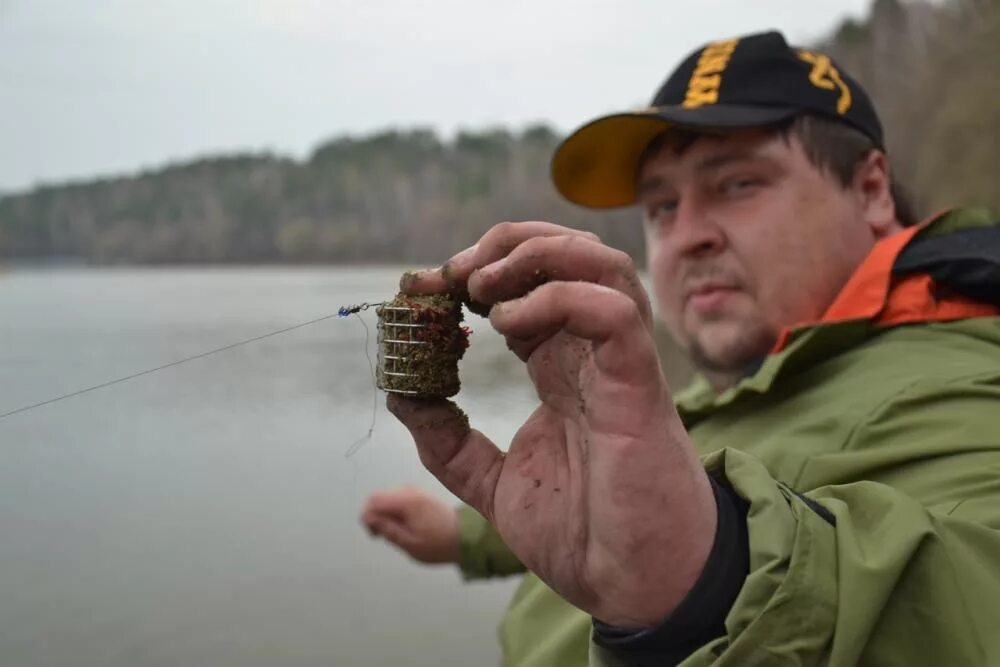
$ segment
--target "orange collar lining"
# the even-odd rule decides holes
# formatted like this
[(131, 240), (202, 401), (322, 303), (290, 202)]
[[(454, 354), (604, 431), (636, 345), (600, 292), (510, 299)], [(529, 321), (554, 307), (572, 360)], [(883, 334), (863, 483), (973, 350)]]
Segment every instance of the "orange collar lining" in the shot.
[(832, 304), (818, 322), (805, 323), (784, 330), (770, 354), (781, 352), (787, 346), (793, 332), (811, 326), (858, 320), (871, 320), (876, 326), (883, 327), (916, 322), (947, 321), (970, 318), (1000, 315), (1000, 308), (955, 295), (938, 295), (934, 280), (928, 274), (915, 274), (894, 281), (892, 270), (899, 255), (916, 234), (941, 216), (935, 216), (920, 224), (908, 228), (878, 242), (845, 285)]

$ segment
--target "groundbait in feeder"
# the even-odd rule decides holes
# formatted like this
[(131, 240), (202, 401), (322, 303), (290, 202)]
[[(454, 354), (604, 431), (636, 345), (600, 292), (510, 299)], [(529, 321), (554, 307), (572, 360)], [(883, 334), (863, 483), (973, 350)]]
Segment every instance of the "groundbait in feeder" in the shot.
[(376, 310), (378, 318), (378, 359), (376, 375), (377, 386), (386, 392), (421, 398), (445, 398), (457, 394), (460, 386), (458, 363), (468, 346), (469, 329), (461, 325), (463, 317), (460, 301), (444, 295), (414, 296), (399, 294), (392, 300), (379, 305)]

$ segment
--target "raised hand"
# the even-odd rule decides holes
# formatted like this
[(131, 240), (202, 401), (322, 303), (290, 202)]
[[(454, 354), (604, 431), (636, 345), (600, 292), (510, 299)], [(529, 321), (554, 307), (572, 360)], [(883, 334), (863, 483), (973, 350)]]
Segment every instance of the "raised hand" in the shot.
[(472, 248), (454, 257), (441, 269), (404, 276), (401, 288), (408, 293), (468, 292), (471, 299), (490, 306), (490, 322), (527, 366), (541, 403), (516, 434), (505, 455), (483, 434), (470, 428), (462, 412), (451, 402), (406, 399), (392, 394), (387, 405), (412, 433), (423, 463), (444, 485), (491, 521), (520, 560), (568, 601), (606, 622), (626, 628), (655, 625), (673, 610), (698, 578), (710, 550), (715, 531), (716, 511), (711, 486), (675, 410), (652, 341), (649, 301), (628, 256), (604, 245), (593, 235), (540, 221), (497, 225)]

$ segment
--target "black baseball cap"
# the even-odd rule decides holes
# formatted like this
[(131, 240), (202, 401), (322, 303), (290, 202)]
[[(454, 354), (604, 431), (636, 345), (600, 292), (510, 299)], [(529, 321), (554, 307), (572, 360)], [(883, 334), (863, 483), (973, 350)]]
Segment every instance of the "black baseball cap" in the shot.
[(815, 114), (841, 121), (866, 134), (878, 148), (884, 147), (883, 130), (871, 100), (860, 85), (838, 67), (830, 57), (812, 50), (790, 47), (781, 32), (770, 31), (710, 43), (689, 55), (658, 90), (648, 108), (600, 117), (575, 131), (559, 145), (552, 160), (552, 177), (558, 191), (571, 202), (593, 208), (610, 208), (636, 203), (635, 184), (640, 154), (654, 137), (670, 127), (717, 132), (774, 125), (801, 114)]

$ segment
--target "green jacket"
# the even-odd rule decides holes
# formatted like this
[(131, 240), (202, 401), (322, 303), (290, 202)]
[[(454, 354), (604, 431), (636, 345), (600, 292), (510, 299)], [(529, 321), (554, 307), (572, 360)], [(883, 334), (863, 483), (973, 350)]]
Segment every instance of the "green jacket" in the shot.
[[(870, 255), (822, 323), (795, 330), (752, 376), (718, 396), (701, 380), (677, 398), (678, 408), (709, 470), (720, 472), (749, 506), (750, 573), (726, 620), (727, 633), (693, 653), (683, 665), (1000, 665), (1000, 318), (991, 310), (936, 291), (921, 305), (909, 298), (934, 284), (915, 284), (908, 297), (894, 300), (890, 295), (907, 290), (888, 278), (903, 242)], [(516, 667), (611, 666), (621, 663), (590, 641), (591, 618), (562, 601), (534, 576), (527, 573), (499, 629), (506, 665)], [(467, 577), (498, 576), (524, 570), (489, 525), (467, 507), (461, 513), (462, 569)], [(954, 211), (923, 228), (916, 239), (941, 238), (960, 230), (987, 228), (997, 219), (983, 210)]]

